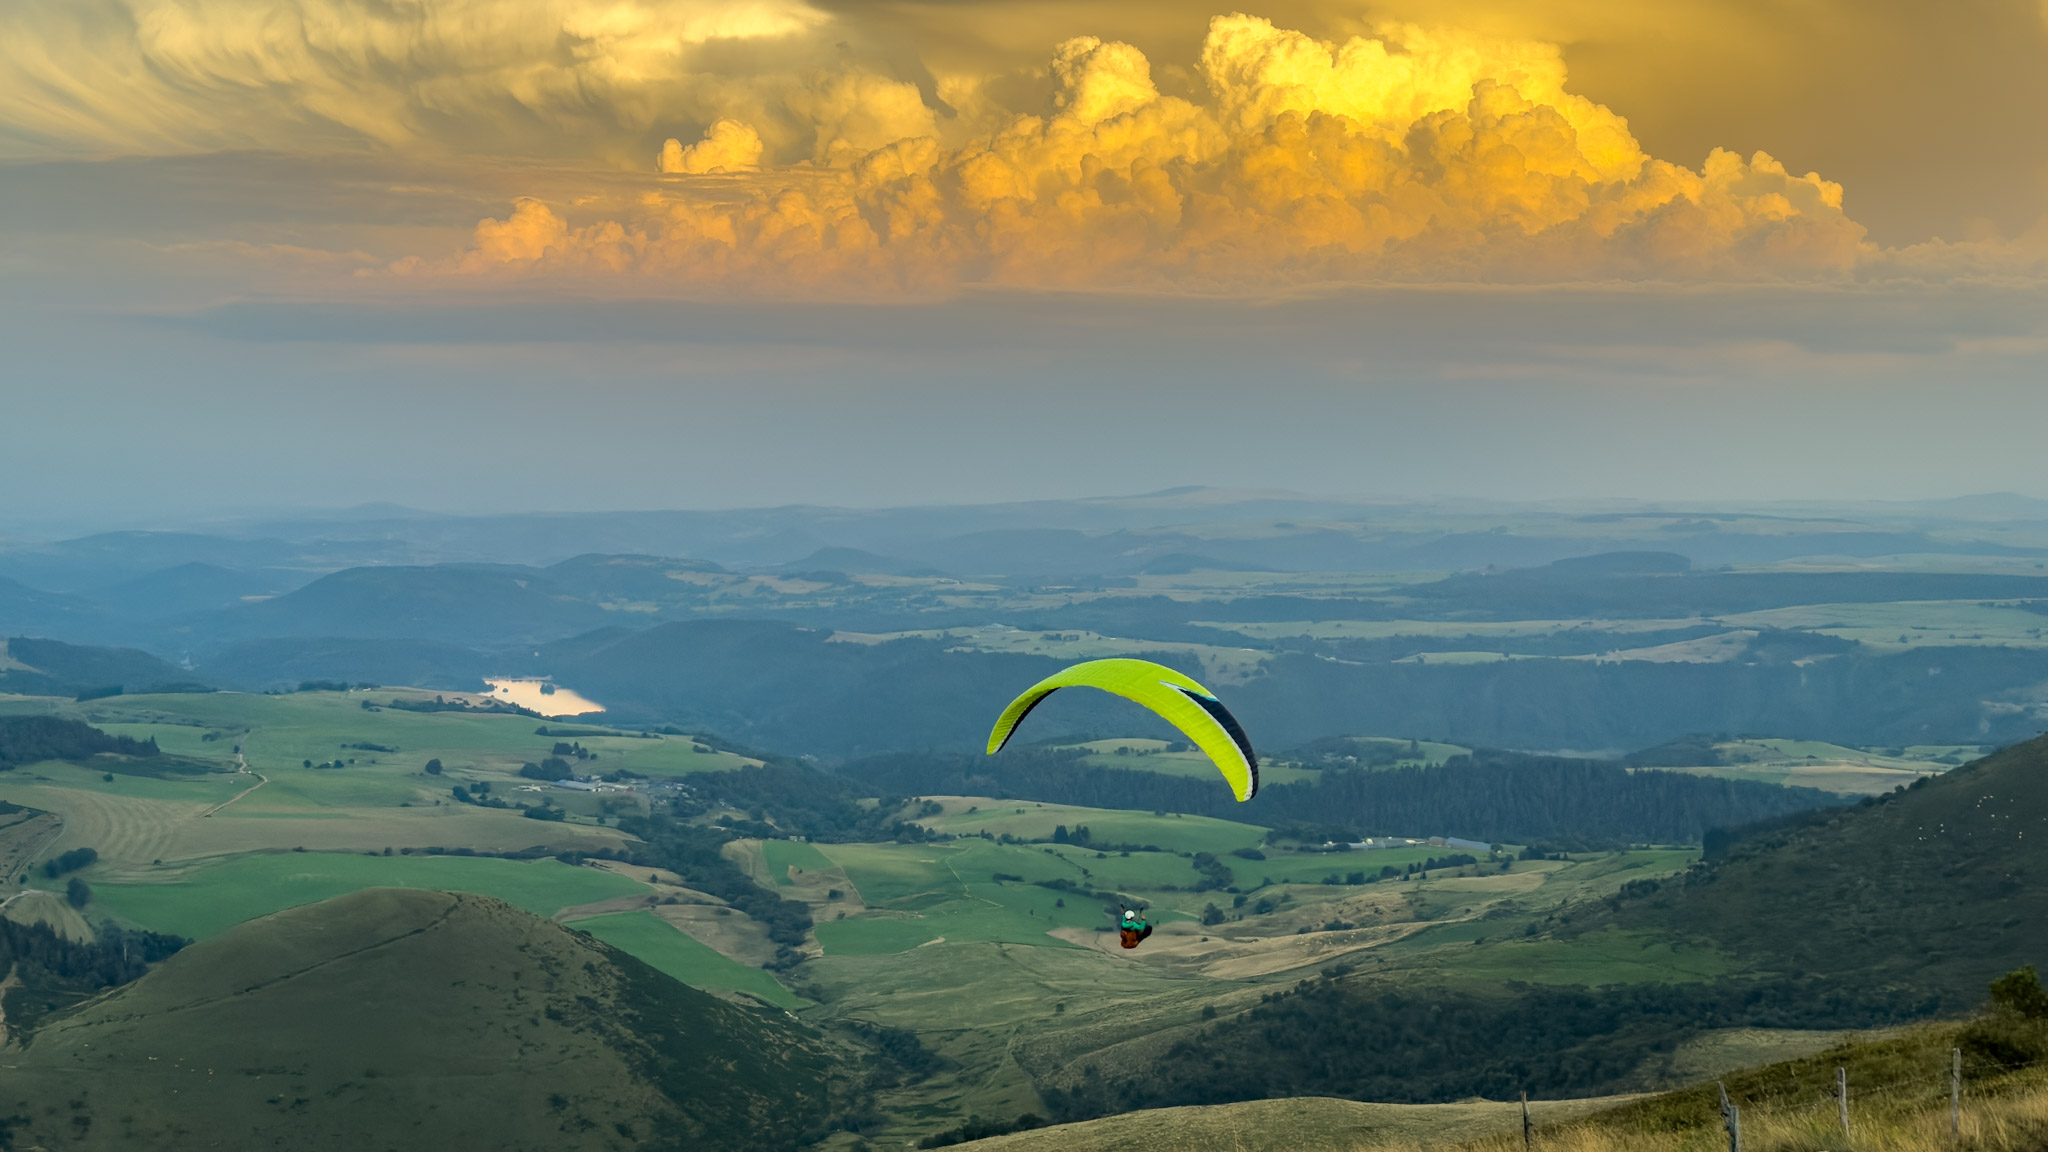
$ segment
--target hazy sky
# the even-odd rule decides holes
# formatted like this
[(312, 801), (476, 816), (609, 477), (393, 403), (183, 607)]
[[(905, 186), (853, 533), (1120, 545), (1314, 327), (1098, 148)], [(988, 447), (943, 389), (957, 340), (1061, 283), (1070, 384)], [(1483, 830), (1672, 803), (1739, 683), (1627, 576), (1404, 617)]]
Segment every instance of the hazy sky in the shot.
[(2048, 496), (2038, 445), (2048, 404), (2048, 9), (2034, 0), (1704, 0), (1626, 5), (1582, 0), (1352, 4), (810, 3), (796, 0), (13, 0), (0, 20), (0, 491), (53, 516), (139, 523), (229, 508), (389, 500), (450, 510), (922, 502), (1082, 495), (1195, 483), (1332, 493), (1691, 497), (1904, 497), (2008, 489)]

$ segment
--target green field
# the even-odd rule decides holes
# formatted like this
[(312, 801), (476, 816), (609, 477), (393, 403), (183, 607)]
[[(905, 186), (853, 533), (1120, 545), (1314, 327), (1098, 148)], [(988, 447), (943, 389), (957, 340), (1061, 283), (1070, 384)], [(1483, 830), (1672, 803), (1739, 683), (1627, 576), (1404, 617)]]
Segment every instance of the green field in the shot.
[(647, 912), (639, 911), (612, 914), (568, 922), (568, 926), (587, 932), (685, 984), (702, 989), (744, 992), (791, 1011), (806, 1004), (765, 971), (733, 961)]
[(807, 843), (784, 840), (767, 840), (760, 843), (770, 879), (779, 886), (789, 886), (792, 882), (788, 869), (794, 868), (800, 871), (820, 870), (834, 867), (833, 863), (816, 848)]
[(240, 923), (284, 909), (367, 888), (388, 887), (472, 892), (495, 897), (545, 917), (565, 908), (645, 891), (643, 884), (611, 873), (567, 865), (552, 859), (517, 861), (485, 857), (431, 856), (368, 856), (325, 853), (268, 853), (236, 857), (166, 874), (162, 881), (151, 883), (93, 883), (96, 908), (142, 928), (203, 940)]
[[(575, 736), (541, 735), (534, 717), (454, 711), (416, 712), (388, 707), (392, 700), (433, 701), (436, 693), (386, 687), (372, 691), (271, 694), (219, 693), (121, 696), (85, 702), (28, 698), (0, 699), (0, 712), (53, 713), (139, 740), (152, 739), (169, 754), (211, 763), (216, 773), (143, 775), (151, 761), (111, 764), (115, 772), (62, 764), (30, 765), (0, 779), (0, 797), (59, 813), (67, 824), (59, 849), (90, 845), (110, 861), (139, 867), (235, 852), (294, 849), (349, 851), (438, 847), (514, 852), (539, 845), (587, 850), (619, 844), (620, 836), (603, 825), (646, 808), (645, 792), (583, 794), (551, 789), (519, 776), (520, 768), (553, 755), (558, 742), (582, 746), (584, 758), (566, 757), (578, 773), (597, 775), (623, 770), (656, 778), (733, 769), (753, 762), (729, 753), (712, 751), (691, 737), (637, 734), (574, 724)], [(515, 809), (489, 809), (458, 803), (451, 790), (485, 785)], [(544, 801), (570, 814), (566, 823), (523, 822), (516, 808)], [(433, 759), (441, 762), (438, 776), (424, 770)]]
[(958, 836), (988, 834), (1030, 840), (1051, 839), (1057, 826), (1088, 826), (1094, 843), (1149, 846), (1174, 851), (1223, 851), (1260, 844), (1268, 831), (1263, 827), (1198, 816), (1094, 809), (1026, 801), (1001, 801), (975, 797), (955, 801), (937, 797), (946, 808), (943, 814), (921, 820), (928, 828)]
[[(1047, 933), (1059, 928), (1089, 930), (1110, 923), (1099, 901), (1080, 892), (1059, 891), (1039, 886), (1040, 881), (1065, 880), (1084, 890), (1118, 885), (1107, 867), (1092, 877), (1075, 857), (1037, 847), (1005, 845), (976, 839), (942, 844), (904, 845), (822, 845), (823, 853), (844, 871), (871, 911), (819, 923), (815, 932), (827, 955), (872, 955), (901, 952), (942, 938), (950, 943), (995, 941), (1055, 948), (1075, 947)], [(1130, 859), (1152, 857), (1181, 866), (1175, 879), (1196, 879), (1182, 858), (1153, 853), (1135, 853)]]

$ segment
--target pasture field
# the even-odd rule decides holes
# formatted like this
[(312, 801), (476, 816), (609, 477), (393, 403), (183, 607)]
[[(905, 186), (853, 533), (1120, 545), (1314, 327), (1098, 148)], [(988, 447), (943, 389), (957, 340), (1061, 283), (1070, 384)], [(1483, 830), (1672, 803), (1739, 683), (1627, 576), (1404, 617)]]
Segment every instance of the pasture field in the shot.
[(768, 876), (777, 885), (787, 887), (794, 883), (789, 870), (808, 871), (834, 868), (833, 862), (817, 849), (808, 843), (784, 840), (766, 840), (760, 842)]
[(1819, 604), (1765, 610), (1722, 617), (1721, 622), (1737, 627), (1763, 627), (1812, 630), (1857, 641), (1879, 651), (1899, 651), (1915, 648), (1962, 645), (2003, 645), (2034, 648), (2048, 647), (2048, 619), (2005, 602), (1970, 600), (1962, 601), (1903, 601), (1857, 604)]
[[(1089, 891), (1117, 887), (1143, 899), (1146, 886), (1119, 884), (1113, 869), (1086, 870), (1110, 861), (1090, 860), (1036, 846), (1007, 845), (974, 839), (950, 843), (911, 845), (823, 845), (821, 850), (849, 879), (868, 911), (819, 922), (815, 933), (827, 956), (875, 955), (902, 952), (943, 939), (949, 943), (990, 941), (1063, 949), (1076, 946), (1049, 933), (1059, 929), (1091, 930), (1109, 924), (1109, 916)], [(1182, 858), (1159, 853), (1133, 853), (1131, 858), (1109, 857), (1118, 863), (1150, 857), (1181, 867), (1175, 878), (1192, 882), (1198, 878)], [(1185, 919), (1154, 892), (1157, 919)], [(1039, 886), (1054, 879), (1073, 883), (1079, 891), (1062, 891)]]
[(918, 821), (933, 830), (958, 836), (1005, 835), (1027, 840), (1051, 839), (1057, 826), (1087, 825), (1095, 843), (1147, 845), (1171, 851), (1226, 851), (1262, 844), (1266, 828), (1200, 816), (1105, 810), (1027, 801), (1005, 801), (986, 798), (933, 796), (927, 798), (942, 805), (944, 812)]
[(1568, 620), (1480, 621), (1442, 620), (1341, 620), (1262, 622), (1255, 623), (1191, 621), (1196, 626), (1224, 629), (1257, 639), (1311, 638), (1328, 640), (1349, 639), (1381, 640), (1402, 637), (1498, 639), (1531, 637), (1578, 630), (1606, 633), (1657, 632), (1696, 626), (1710, 621), (1700, 618), (1656, 619), (1612, 619), (1584, 618)]
[(1502, 931), (1502, 924), (1471, 920), (1424, 930), (1384, 946), (1383, 962), (1391, 968), (1431, 969), (1456, 982), (1470, 982), (1487, 988), (1513, 982), (1596, 987), (1625, 984), (1688, 983), (1715, 979), (1737, 970), (1736, 962), (1718, 950), (1652, 933), (1605, 930), (1566, 939), (1521, 940), (1493, 935)]
[(874, 644), (901, 639), (937, 640), (959, 650), (1046, 656), (1070, 662), (1119, 657), (1169, 655), (1199, 661), (1202, 679), (1215, 685), (1240, 683), (1254, 675), (1270, 654), (1244, 647), (1114, 637), (1084, 630), (1028, 631), (999, 624), (981, 627), (878, 633), (834, 633), (833, 642)]
[(44, 851), (62, 832), (62, 820), (46, 811), (24, 810), (0, 814), (0, 885), (18, 876), (25, 878), (32, 863), (42, 857)]
[[(441, 698), (483, 701), (488, 697), (402, 688), (303, 692), (276, 695), (231, 693), (120, 696), (81, 703), (48, 700), (24, 701), (6, 711), (54, 712), (137, 738), (155, 737), (167, 752), (232, 762), (234, 745), (240, 744), (251, 769), (265, 773), (335, 760), (417, 773), (429, 759), (441, 759), (447, 769), (516, 773), (521, 764), (547, 757), (557, 742), (579, 744), (596, 756), (578, 764), (583, 771), (600, 773), (622, 768), (648, 775), (671, 776), (730, 769), (754, 762), (731, 753), (710, 750), (692, 737), (637, 733), (595, 725), (542, 721), (528, 716), (457, 711), (417, 712), (387, 707), (392, 699), (425, 703)], [(537, 734), (539, 727), (611, 734), (562, 737)]]
[(472, 892), (501, 899), (545, 918), (564, 908), (647, 891), (647, 886), (611, 872), (567, 865), (553, 859), (518, 861), (486, 857), (403, 855), (386, 856), (287, 852), (245, 855), (185, 868), (166, 868), (150, 880), (101, 881), (93, 868), (83, 874), (93, 883), (94, 909), (144, 928), (201, 940), (259, 916), (368, 888), (389, 887)]
[(703, 990), (743, 992), (790, 1011), (808, 1003), (790, 992), (767, 971), (732, 960), (646, 911), (617, 913), (566, 922), (566, 926), (583, 931), (631, 955), (683, 983)]
[[(1176, 746), (1164, 740), (1140, 738), (1098, 740), (1059, 747), (1086, 750), (1086, 763), (1098, 767), (1144, 771), (1183, 777), (1222, 781), (1215, 765), (1199, 750), (1188, 749), (1184, 742), (1178, 746), (1184, 750), (1171, 750)], [(1279, 761), (1265, 760), (1260, 765), (1261, 784), (1313, 782), (1318, 774)]]
[(1843, 795), (1878, 795), (1926, 776), (1935, 775), (1979, 754), (1978, 746), (1914, 746), (1892, 750), (1864, 750), (1824, 742), (1775, 738), (1752, 738), (1717, 742), (1713, 747), (1723, 764), (1668, 769), (1698, 775), (1821, 789)]
[[(672, 777), (739, 767), (753, 761), (710, 749), (689, 736), (642, 735), (593, 725), (546, 725), (528, 716), (452, 711), (416, 712), (388, 707), (392, 700), (433, 701), (437, 694), (412, 688), (272, 694), (224, 693), (121, 696), (86, 702), (18, 697), (0, 700), (0, 713), (54, 713), (137, 739), (154, 739), (166, 753), (218, 766), (218, 773), (137, 775), (135, 763), (113, 774), (61, 763), (27, 766), (0, 778), (0, 797), (61, 815), (66, 828), (55, 849), (92, 846), (111, 862), (135, 866), (265, 849), (370, 850), (443, 846), (507, 852), (542, 845), (588, 850), (620, 844), (620, 834), (600, 824), (613, 812), (645, 803), (631, 793), (594, 797), (557, 790), (518, 794), (520, 767), (553, 754), (557, 743), (580, 745), (588, 758), (570, 760), (584, 774), (625, 769), (645, 775)], [(518, 811), (462, 805), (451, 796), (453, 786), (484, 783), (509, 800), (546, 798), (571, 814), (564, 824), (522, 820)], [(574, 732), (566, 737), (537, 733), (542, 726)], [(439, 776), (424, 770), (429, 760), (442, 761)]]

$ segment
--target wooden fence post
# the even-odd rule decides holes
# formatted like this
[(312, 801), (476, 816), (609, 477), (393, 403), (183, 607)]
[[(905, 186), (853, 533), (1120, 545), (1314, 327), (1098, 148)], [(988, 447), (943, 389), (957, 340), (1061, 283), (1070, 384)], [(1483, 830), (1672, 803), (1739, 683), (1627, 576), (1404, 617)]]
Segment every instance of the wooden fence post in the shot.
[(1533, 1129), (1529, 1111), (1527, 1094), (1524, 1090), (1521, 1094), (1521, 1111), (1522, 1133), (1525, 1152), (1529, 1152), (1532, 1147)]
[(1952, 1048), (1951, 1080), (1951, 1115), (1952, 1137), (1960, 1141), (1960, 1093), (1962, 1081), (1962, 1065), (1960, 1048)]
[(1720, 1103), (1723, 1121), (1729, 1138), (1729, 1152), (1742, 1152), (1740, 1125), (1740, 1109), (1731, 1102), (1726, 1092), (1724, 1083), (1717, 1081), (1720, 1094)]
[(1850, 1138), (1850, 1125), (1848, 1099), (1848, 1088), (1845, 1067), (1838, 1067), (1837, 1072), (1838, 1105), (1840, 1122), (1844, 1133), (1845, 1140)]

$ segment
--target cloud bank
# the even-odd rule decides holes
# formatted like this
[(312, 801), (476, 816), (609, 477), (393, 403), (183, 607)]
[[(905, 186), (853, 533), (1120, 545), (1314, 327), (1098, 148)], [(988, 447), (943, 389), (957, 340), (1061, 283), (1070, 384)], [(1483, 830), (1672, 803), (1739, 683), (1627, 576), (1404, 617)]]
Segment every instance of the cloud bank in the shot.
[(1215, 17), (1199, 54), (1200, 101), (1161, 93), (1147, 58), (1131, 45), (1081, 36), (1058, 45), (1050, 60), (1050, 105), (949, 145), (913, 86), (878, 76), (838, 75), (815, 81), (800, 103), (817, 143), (808, 159), (763, 169), (761, 134), (739, 118), (720, 119), (698, 142), (667, 141), (654, 166), (682, 177), (653, 185), (631, 212), (581, 222), (535, 199), (478, 226), (474, 247), (451, 260), (405, 260), (396, 269), (411, 274), (631, 273), (673, 281), (781, 290), (942, 292), (962, 285), (1234, 291), (1341, 282), (1805, 278), (1842, 274), (1870, 251), (1863, 228), (1842, 212), (1842, 188), (1813, 174), (1795, 175), (1769, 156), (1714, 151), (1697, 170), (1647, 155), (1617, 113), (1572, 93), (1556, 46), (1404, 25), (1333, 44), (1242, 14)]
[[(362, 152), (490, 173), (476, 185), (527, 193), (479, 225), (460, 253), (413, 250), (386, 270), (415, 278), (637, 277), (664, 290), (929, 295), (971, 286), (1234, 293), (1350, 283), (1813, 280), (1846, 276), (1881, 253), (1844, 207), (1842, 186), (1760, 152), (1672, 160), (1648, 154), (1619, 113), (1571, 90), (1558, 44), (1399, 22), (1329, 41), (1244, 13), (1215, 16), (1193, 57), (1156, 63), (1131, 43), (1085, 35), (1056, 44), (1036, 68), (955, 52), (938, 71), (879, 42), (857, 17), (795, 0), (18, 0), (0, 12), (0, 146), (18, 155)], [(525, 164), (549, 168), (522, 188), (514, 174)]]

